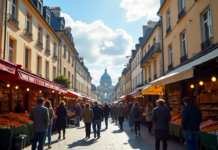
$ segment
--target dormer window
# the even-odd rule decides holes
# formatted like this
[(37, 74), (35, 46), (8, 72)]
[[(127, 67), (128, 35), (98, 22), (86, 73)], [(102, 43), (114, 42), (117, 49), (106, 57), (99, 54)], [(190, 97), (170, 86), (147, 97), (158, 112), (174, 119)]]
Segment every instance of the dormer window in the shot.
[(50, 23), (50, 15), (47, 11), (46, 18), (47, 23), (51, 24)]
[(38, 9), (41, 15), (42, 11), (42, 5), (40, 1), (38, 1)]

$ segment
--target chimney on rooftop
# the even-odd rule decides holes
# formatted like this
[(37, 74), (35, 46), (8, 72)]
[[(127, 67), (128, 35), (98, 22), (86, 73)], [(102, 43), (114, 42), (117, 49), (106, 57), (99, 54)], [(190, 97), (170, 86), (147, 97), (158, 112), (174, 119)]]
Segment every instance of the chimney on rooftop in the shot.
[(51, 12), (53, 12), (56, 17), (60, 17), (61, 10), (60, 7), (51, 7)]
[(70, 34), (72, 30), (70, 26), (65, 28), (65, 29), (69, 31)]
[(154, 27), (157, 23), (158, 22), (154, 22), (151, 20), (149, 20), (147, 24), (148, 26), (148, 28), (154, 28)]
[(142, 29), (143, 27), (143, 36), (144, 36), (148, 28), (148, 26), (144, 25), (143, 25)]

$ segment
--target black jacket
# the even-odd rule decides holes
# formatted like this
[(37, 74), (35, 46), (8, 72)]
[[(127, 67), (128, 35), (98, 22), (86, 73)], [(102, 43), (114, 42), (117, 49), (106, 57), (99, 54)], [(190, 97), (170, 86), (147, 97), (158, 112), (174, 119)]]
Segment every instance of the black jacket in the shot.
[(133, 106), (133, 104), (128, 104), (127, 109), (127, 114), (130, 115), (131, 110)]
[(57, 117), (56, 126), (58, 128), (66, 128), (67, 124), (67, 119), (66, 121), (67, 114), (67, 110), (65, 106), (59, 106), (57, 109), (56, 113)]
[(186, 105), (182, 112), (182, 124), (183, 130), (198, 131), (199, 131), (199, 127), (201, 122), (202, 122), (202, 114), (199, 108), (193, 105), (193, 104), (190, 104)]
[(18, 103), (15, 107), (15, 113), (25, 113), (21, 105), (19, 104)]
[(107, 104), (106, 106), (105, 104), (105, 107), (103, 109), (104, 116), (109, 116), (110, 109)]
[(102, 108), (98, 107), (99, 106), (94, 106), (93, 111), (94, 115), (94, 119), (92, 120), (101, 120), (104, 116)]
[(169, 128), (168, 122), (172, 121), (171, 120), (171, 116), (170, 112), (168, 108), (162, 105), (160, 105), (153, 110), (152, 119), (155, 123), (155, 129), (160, 130), (168, 130)]
[(75, 109), (75, 116), (81, 116), (82, 112), (82, 108), (79, 106), (78, 105)]

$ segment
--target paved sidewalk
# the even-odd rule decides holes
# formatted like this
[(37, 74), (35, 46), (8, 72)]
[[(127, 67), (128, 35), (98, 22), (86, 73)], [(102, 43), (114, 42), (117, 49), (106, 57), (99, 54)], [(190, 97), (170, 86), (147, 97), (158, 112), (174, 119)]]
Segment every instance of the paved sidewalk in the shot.
[[(141, 131), (142, 137), (135, 137), (135, 133), (134, 132), (129, 130), (128, 121), (124, 121), (124, 125), (123, 130), (119, 130), (118, 125), (119, 124), (112, 123), (112, 119), (109, 119), (109, 128), (105, 130), (105, 124), (103, 121), (102, 125), (101, 134), (101, 138), (99, 139), (94, 138), (94, 134), (91, 134), (91, 138), (88, 140), (85, 139), (85, 129), (84, 124), (85, 123), (81, 122), (81, 127), (77, 127), (73, 126), (67, 128), (66, 131), (66, 138), (64, 141), (62, 136), (61, 138), (63, 139), (57, 141), (58, 135), (57, 131), (54, 131), (52, 137), (52, 150), (70, 150), (68, 149), (77, 150), (133, 150), (131, 149), (138, 150), (155, 150), (155, 145), (154, 147), (155, 141), (154, 136), (148, 134), (147, 127), (143, 124), (141, 124)], [(170, 140), (168, 143), (168, 150), (185, 150), (178, 142), (172, 141)], [(31, 150), (31, 145), (24, 149), (27, 150)], [(47, 140), (45, 146), (44, 150), (45, 149), (47, 149)], [(162, 142), (161, 145), (162, 147)]]

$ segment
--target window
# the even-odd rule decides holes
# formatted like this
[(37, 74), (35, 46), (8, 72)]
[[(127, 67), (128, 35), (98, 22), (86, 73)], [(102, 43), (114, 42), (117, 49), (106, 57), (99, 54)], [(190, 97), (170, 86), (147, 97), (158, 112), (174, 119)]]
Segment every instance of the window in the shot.
[(42, 36), (41, 31), (42, 31), (40, 27), (38, 27), (38, 41), (41, 42), (42, 41), (41, 36)]
[(30, 30), (30, 17), (27, 13), (27, 17), (26, 28), (29, 32)]
[(41, 2), (38, 2), (38, 9), (41, 15), (42, 11), (42, 6)]
[(56, 56), (56, 43), (54, 41), (54, 56)]
[(154, 75), (158, 74), (157, 73), (157, 71), (156, 60), (154, 62)]
[(41, 57), (39, 56), (37, 56), (37, 74), (40, 75), (41, 75)]
[(75, 85), (73, 84), (74, 82), (74, 75), (72, 73), (72, 85)]
[(187, 44), (186, 33), (183, 33), (182, 36), (182, 56), (186, 55), (187, 53)]
[(171, 18), (170, 11), (168, 11), (167, 14), (167, 23), (168, 29), (171, 25)]
[(172, 46), (173, 45), (169, 46), (169, 64), (171, 65), (173, 62), (173, 57), (172, 50)]
[(46, 65), (45, 70), (46, 68), (45, 72), (46, 74), (46, 78), (49, 78), (49, 63), (50, 62), (46, 61)]
[(204, 35), (204, 39), (205, 41), (212, 37), (212, 30), (211, 17), (211, 13), (210, 8), (203, 16), (203, 23)]
[(72, 56), (72, 67), (74, 63), (74, 56)]
[(66, 68), (64, 68), (64, 75), (66, 78)]
[(68, 77), (70, 80), (70, 71), (68, 71)]
[(149, 67), (149, 80), (151, 77), (151, 64)]
[(68, 53), (68, 61), (70, 61), (70, 50)]
[(157, 43), (156, 42), (156, 38), (153, 39), (153, 44)]
[(64, 45), (64, 55), (66, 58), (66, 45)]
[(30, 69), (30, 51), (27, 47), (25, 50), (25, 69), (31, 70)]
[(144, 50), (144, 57), (146, 54), (146, 50)]
[(184, 0), (180, 0), (180, 10), (181, 12), (184, 7), (185, 9), (185, 5)]
[(147, 69), (145, 69), (145, 81), (147, 81)]
[(47, 34), (46, 39), (46, 48), (49, 49), (49, 36)]
[(11, 39), (9, 39), (9, 56), (8, 61), (13, 63), (14, 47), (14, 41)]
[(139, 54), (138, 56), (138, 65), (139, 63)]
[(148, 51), (150, 48), (150, 44), (148, 47)]
[(12, 0), (11, 5), (11, 14), (13, 18), (16, 18), (16, 0)]
[(46, 20), (49, 25), (50, 23), (50, 15), (48, 11), (46, 15)]
[(56, 67), (53, 66), (53, 79), (56, 78)]

